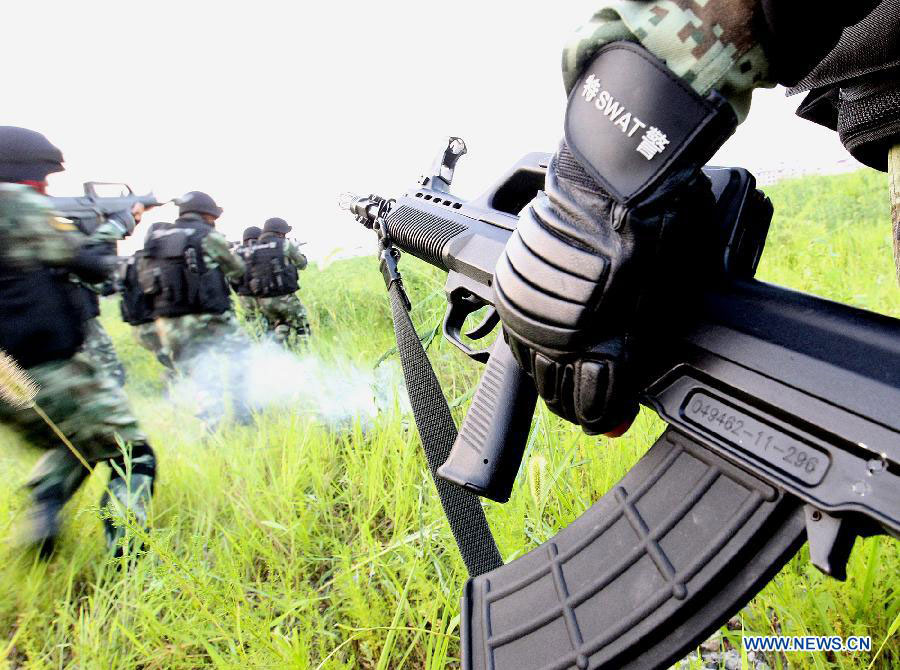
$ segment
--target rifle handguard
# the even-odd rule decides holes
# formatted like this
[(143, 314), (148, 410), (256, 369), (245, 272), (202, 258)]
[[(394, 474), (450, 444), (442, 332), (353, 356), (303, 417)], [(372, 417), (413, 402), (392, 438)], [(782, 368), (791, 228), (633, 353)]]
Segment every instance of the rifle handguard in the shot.
[(501, 335), (496, 341), (472, 402), (447, 460), (436, 470), (439, 477), (476, 494), (502, 503), (508, 501), (524, 452), (537, 399), (537, 393), (533, 382), (518, 364), (504, 339)]

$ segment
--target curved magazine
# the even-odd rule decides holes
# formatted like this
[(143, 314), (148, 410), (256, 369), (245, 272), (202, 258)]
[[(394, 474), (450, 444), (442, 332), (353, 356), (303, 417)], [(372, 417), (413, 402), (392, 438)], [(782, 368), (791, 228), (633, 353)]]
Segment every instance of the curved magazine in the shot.
[(559, 670), (574, 668), (664, 668), (687, 653), (758, 592), (797, 551), (805, 539), (804, 516), (801, 502), (730, 464), (670, 427), (631, 471), (616, 486), (573, 523), (544, 544), (519, 559), (469, 581), (464, 592), (462, 624), (463, 668), (470, 670)]

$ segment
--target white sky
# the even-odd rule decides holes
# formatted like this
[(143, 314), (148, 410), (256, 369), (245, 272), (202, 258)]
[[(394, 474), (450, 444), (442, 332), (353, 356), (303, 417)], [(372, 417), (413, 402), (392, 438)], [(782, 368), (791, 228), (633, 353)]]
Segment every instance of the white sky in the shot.
[[(276, 215), (288, 219), (314, 259), (335, 250), (373, 242), (335, 202), (341, 191), (396, 193), (408, 187), (426, 169), (448, 135), (464, 137), (470, 150), (457, 168), (455, 193), (474, 197), (520, 156), (536, 150), (552, 151), (558, 141), (565, 102), (559, 67), (562, 46), (571, 32), (589, 17), (595, 4), (589, 0), (496, 2), (463, 0), (432, 4), (412, 1), (303, 3), (260, 0), (251, 3), (194, 1), (116, 2), (84, 1), (5, 3), (0, 53), (4, 67), (1, 125), (22, 125), (42, 132), (65, 152), (67, 172), (51, 177), (51, 195), (76, 195), (85, 180), (124, 181), (167, 198), (195, 189), (207, 191), (226, 209), (218, 227), (235, 240), (243, 229)], [(750, 117), (713, 162), (739, 164), (758, 170), (784, 166), (808, 168), (847, 157), (834, 134), (792, 116), (801, 95), (787, 100), (780, 91), (758, 91)], [(153, 211), (145, 221), (174, 219), (174, 206)]]

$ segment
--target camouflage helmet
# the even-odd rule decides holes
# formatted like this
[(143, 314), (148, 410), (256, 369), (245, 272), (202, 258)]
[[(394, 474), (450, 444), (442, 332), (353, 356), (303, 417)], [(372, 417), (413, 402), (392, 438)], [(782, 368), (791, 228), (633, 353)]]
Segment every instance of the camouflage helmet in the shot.
[(182, 216), (188, 213), (193, 213), (206, 214), (218, 218), (224, 210), (216, 204), (212, 197), (205, 193), (200, 191), (190, 191), (173, 201), (179, 208), (179, 215)]
[(0, 126), (0, 181), (12, 182), (27, 181), (44, 181), (48, 174), (63, 170), (63, 156), (60, 150), (48, 141), (45, 136), (35, 131), (13, 126)]
[(242, 240), (245, 244), (249, 241), (258, 239), (262, 232), (260, 228), (256, 226), (250, 226), (243, 231)]
[(263, 229), (263, 232), (270, 233), (278, 233), (285, 234), (291, 231), (292, 227), (282, 218), (274, 217), (265, 221)]

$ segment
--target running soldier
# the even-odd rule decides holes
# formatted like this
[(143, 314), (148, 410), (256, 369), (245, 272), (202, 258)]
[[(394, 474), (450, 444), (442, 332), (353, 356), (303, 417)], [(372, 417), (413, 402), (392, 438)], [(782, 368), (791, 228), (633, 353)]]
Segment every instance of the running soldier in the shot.
[[(84, 350), (85, 323), (78, 299), (73, 294), (69, 272), (88, 283), (104, 282), (116, 261), (67, 220), (55, 217), (45, 194), (47, 174), (63, 170), (61, 152), (39, 133), (16, 127), (0, 127), (0, 345), (39, 386), (35, 406), (19, 409), (0, 403), (0, 420), (45, 452), (28, 481), (31, 503), (25, 539), (49, 556), (60, 528), (59, 513), (89, 474), (79, 458), (94, 466), (106, 460), (112, 467), (108, 487), (101, 501), (106, 536), (110, 549), (121, 555), (126, 527), (114, 521), (114, 510), (132, 515), (140, 526), (147, 527), (147, 507), (152, 496), (156, 471), (155, 455), (132, 413), (121, 386), (101, 371), (92, 357)], [(36, 410), (37, 406), (62, 433), (78, 455), (65, 446)]]
[[(254, 322), (261, 320), (262, 315), (259, 311), (258, 300), (252, 296), (249, 286), (249, 271), (243, 275), (240, 282), (233, 283), (232, 287), (237, 295), (245, 321)], [(250, 226), (243, 231), (241, 244), (236, 247), (235, 254), (241, 258), (246, 265), (249, 261), (254, 246), (262, 233), (262, 229), (256, 226)]]
[(193, 190), (175, 201), (179, 208), (179, 218), (165, 229), (155, 231), (145, 245), (138, 273), (143, 292), (151, 299), (157, 332), (162, 346), (162, 354), (171, 360), (177, 372), (196, 385), (200, 416), (211, 431), (224, 419), (226, 412), (226, 396), (230, 390), (235, 419), (244, 424), (252, 419), (243, 395), (244, 388), (239, 355), (249, 342), (239, 326), (232, 307), (228, 281), (239, 282), (245, 271), (244, 262), (230, 252), (226, 238), (215, 230), (215, 223), (223, 211), (208, 194)]
[(285, 237), (293, 228), (282, 218), (271, 218), (266, 221), (258, 241), (251, 249), (247, 259), (247, 275), (245, 284), (250, 295), (255, 298), (259, 312), (265, 320), (268, 330), (279, 344), (286, 345), (293, 341), (307, 347), (311, 333), (306, 310), (296, 293), (299, 287), (297, 273), (307, 267), (307, 259), (296, 244)]

